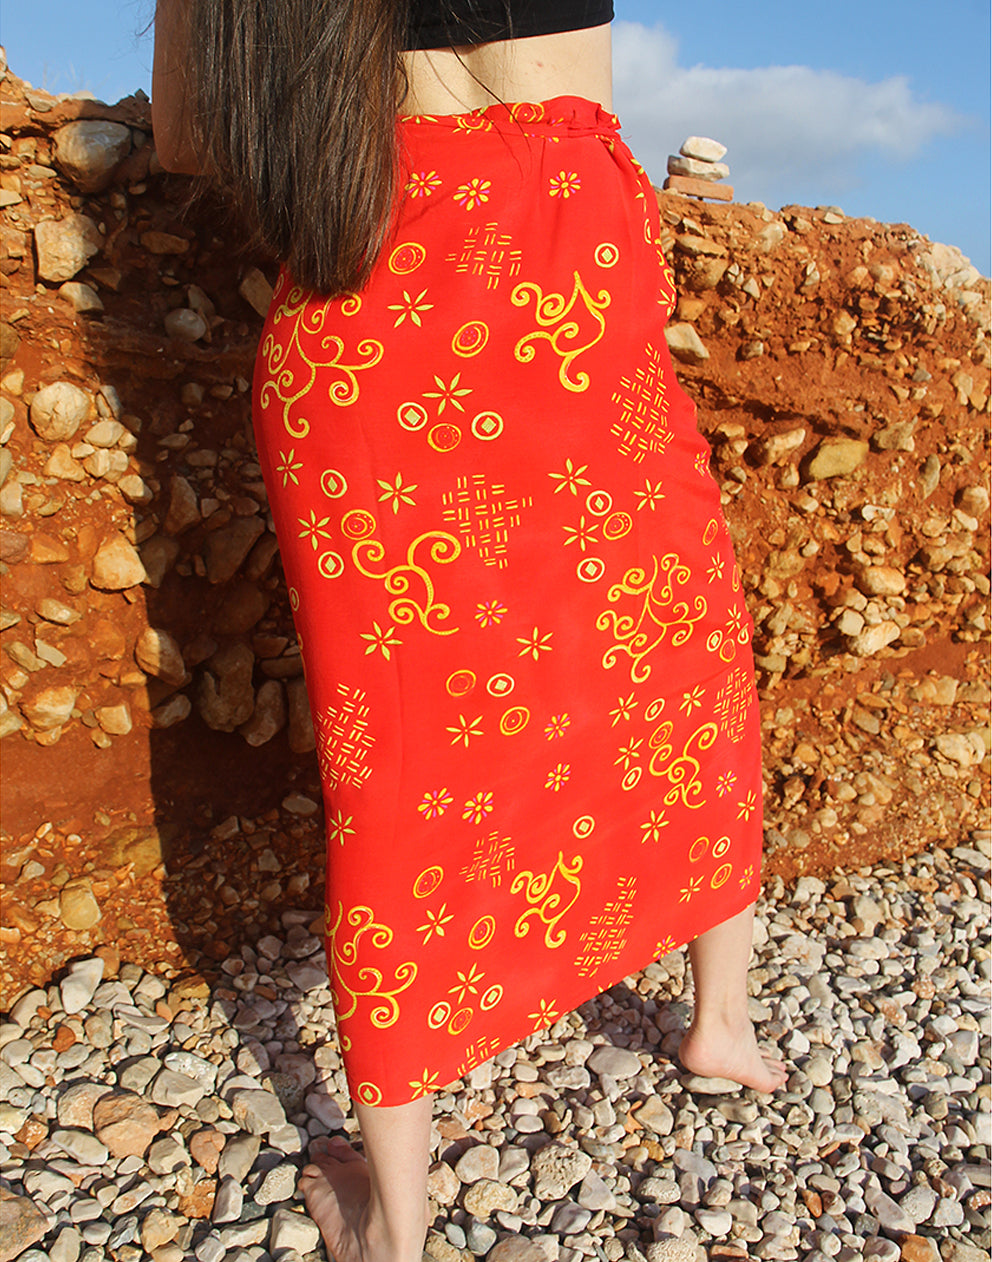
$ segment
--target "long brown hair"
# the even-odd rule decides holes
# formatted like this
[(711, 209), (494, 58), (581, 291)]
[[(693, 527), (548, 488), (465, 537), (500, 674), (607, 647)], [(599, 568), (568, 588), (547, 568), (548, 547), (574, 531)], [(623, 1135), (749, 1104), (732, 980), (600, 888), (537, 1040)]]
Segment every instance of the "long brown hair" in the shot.
[(363, 287), (388, 234), (397, 191), (396, 112), (405, 90), (401, 56), (408, 29), (408, 0), (191, 0), (186, 4), (190, 127), (196, 152), (255, 227), (260, 241), (285, 260), (294, 279), (318, 292), (336, 296)]

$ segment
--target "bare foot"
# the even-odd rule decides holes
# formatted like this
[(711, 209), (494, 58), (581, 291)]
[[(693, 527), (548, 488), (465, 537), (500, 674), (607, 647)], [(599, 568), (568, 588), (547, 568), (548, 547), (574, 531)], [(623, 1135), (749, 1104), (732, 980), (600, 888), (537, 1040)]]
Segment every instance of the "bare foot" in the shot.
[(679, 1059), (688, 1071), (701, 1076), (726, 1078), (765, 1093), (771, 1093), (785, 1085), (788, 1075), (785, 1062), (763, 1055), (758, 1046), (753, 1026), (748, 1018), (740, 1026), (710, 1026), (706, 1031), (699, 1031), (694, 1021), (684, 1036), (678, 1050)]
[(310, 1147), (311, 1161), (302, 1170), (299, 1183), (309, 1215), (319, 1228), (330, 1257), (336, 1262), (370, 1262), (364, 1239), (364, 1219), (370, 1196), (370, 1178), (366, 1160), (352, 1148), (341, 1135), (319, 1140)]

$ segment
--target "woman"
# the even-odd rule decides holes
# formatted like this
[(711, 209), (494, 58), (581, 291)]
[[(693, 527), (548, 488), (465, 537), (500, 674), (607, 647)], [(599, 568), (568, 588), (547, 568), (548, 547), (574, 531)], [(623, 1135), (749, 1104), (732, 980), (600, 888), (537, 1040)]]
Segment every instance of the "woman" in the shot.
[(318, 744), (328, 830), (327, 949), (341, 1044), (365, 1158), (337, 1137), (314, 1151), (301, 1179), (307, 1205), (337, 1262), (419, 1259), (424, 1242), (431, 1093), (678, 945), (688, 943), (695, 989), (694, 1019), (679, 1048), (685, 1069), (772, 1092), (786, 1081), (784, 1062), (761, 1055), (747, 1011), (746, 981), (761, 855), (760, 756), (748, 613), (693, 408), (675, 382), (662, 328), (674, 304), (671, 272), (660, 253), (657, 200), (611, 116), (610, 0), (401, 6), (396, 0), (199, 0), (159, 0), (153, 98), (158, 155), (168, 170), (217, 173), (254, 214), (262, 236), (287, 259), (262, 336), (255, 379), (255, 429), (304, 658)]

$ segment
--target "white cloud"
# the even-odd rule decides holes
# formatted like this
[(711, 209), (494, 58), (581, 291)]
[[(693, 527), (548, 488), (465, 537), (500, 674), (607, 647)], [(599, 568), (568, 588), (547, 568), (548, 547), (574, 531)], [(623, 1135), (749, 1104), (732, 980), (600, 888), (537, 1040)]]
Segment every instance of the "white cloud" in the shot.
[(634, 152), (657, 184), (665, 178), (666, 160), (690, 134), (712, 136), (728, 146), (727, 158), (738, 200), (797, 201), (811, 194), (823, 201), (858, 183), (858, 169), (867, 160), (882, 164), (911, 160), (934, 138), (957, 131), (966, 121), (945, 105), (916, 100), (907, 79), (900, 76), (873, 82), (801, 65), (746, 69), (679, 66), (677, 41), (662, 27), (619, 21), (614, 23), (614, 106)]

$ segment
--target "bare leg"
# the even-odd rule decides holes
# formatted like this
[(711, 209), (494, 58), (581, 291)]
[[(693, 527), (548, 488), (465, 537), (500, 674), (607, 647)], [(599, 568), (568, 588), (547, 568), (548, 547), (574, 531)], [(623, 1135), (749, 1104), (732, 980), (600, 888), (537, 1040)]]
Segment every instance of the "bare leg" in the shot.
[(365, 1153), (364, 1159), (340, 1136), (313, 1143), (310, 1163), (302, 1171), (300, 1185), (310, 1215), (319, 1228), (333, 1262), (421, 1262), (427, 1228), (427, 1178), (432, 1099), (430, 1095), (405, 1105), (377, 1109), (355, 1102)]
[(679, 1047), (679, 1057), (688, 1071), (707, 1077), (724, 1077), (764, 1092), (771, 1092), (785, 1085), (788, 1075), (783, 1061), (763, 1056), (758, 1047), (752, 1023), (747, 1012), (747, 975), (751, 953), (754, 910), (753, 906), (706, 932), (688, 945), (695, 988), (695, 1008), (692, 1022)]

